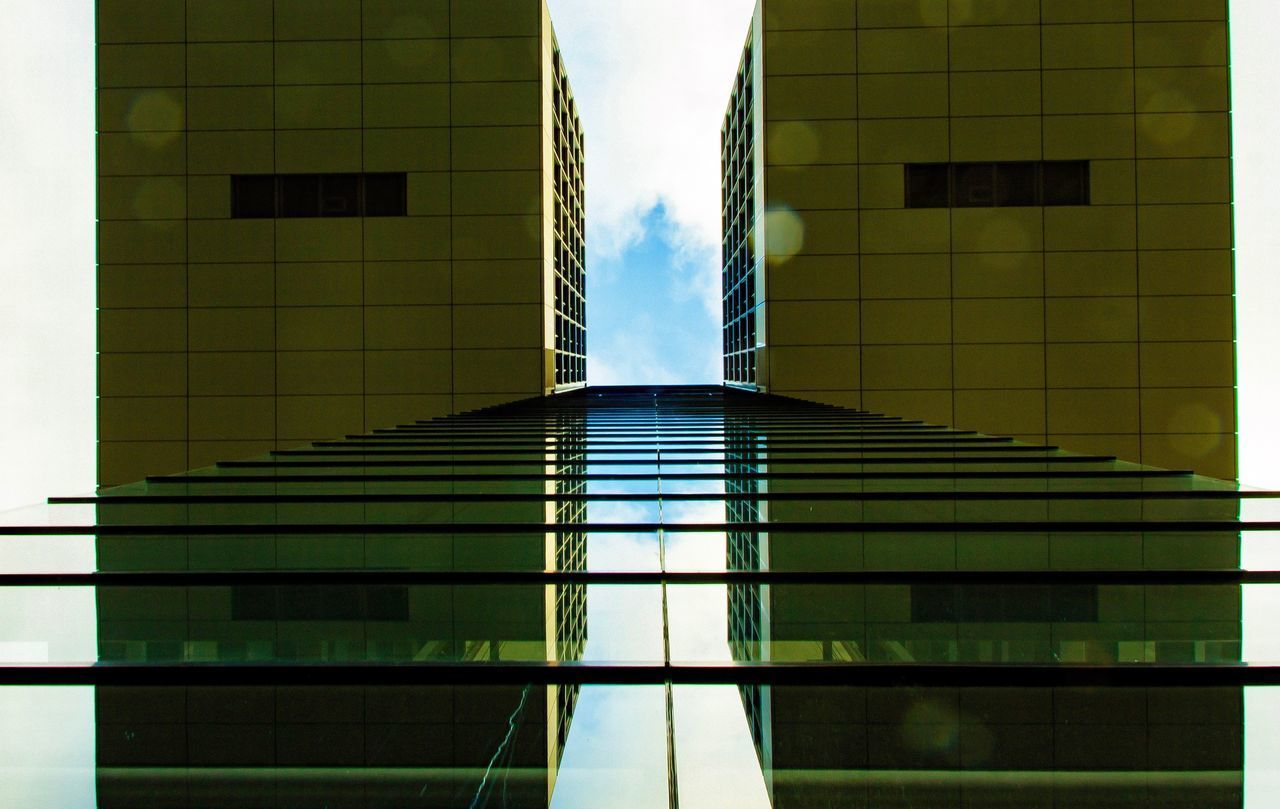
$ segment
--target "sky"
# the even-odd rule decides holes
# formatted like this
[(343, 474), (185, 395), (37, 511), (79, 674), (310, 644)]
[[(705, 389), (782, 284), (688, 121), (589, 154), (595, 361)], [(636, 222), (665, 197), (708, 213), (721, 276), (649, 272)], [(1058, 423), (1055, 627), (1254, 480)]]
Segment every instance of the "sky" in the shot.
[(586, 132), (588, 228), (588, 379), (591, 384), (679, 383), (720, 382), (720, 126), (756, 0), (648, 0), (547, 0)]

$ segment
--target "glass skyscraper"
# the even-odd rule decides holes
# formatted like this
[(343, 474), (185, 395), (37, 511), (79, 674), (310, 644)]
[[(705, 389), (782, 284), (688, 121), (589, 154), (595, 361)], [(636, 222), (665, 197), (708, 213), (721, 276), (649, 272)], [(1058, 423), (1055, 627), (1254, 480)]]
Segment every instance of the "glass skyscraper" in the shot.
[(94, 548), (94, 573), (5, 574), (4, 587), (91, 588), (96, 606), (96, 656), (0, 668), (6, 684), (92, 685), (96, 694), (97, 799), (102, 806), (389, 806), (572, 806), (641, 783), (635, 805), (698, 805), (699, 783), (718, 778), (739, 806), (1242, 806), (1245, 687), (1273, 683), (1275, 668), (1243, 664), (1241, 587), (1276, 580), (1275, 572), (1242, 570), (1242, 559), (1280, 528), (1275, 498), (1223, 481), (829, 405), (719, 387), (594, 388), (321, 442), (55, 502), (3, 527), (6, 543), (43, 543), (53, 534)]

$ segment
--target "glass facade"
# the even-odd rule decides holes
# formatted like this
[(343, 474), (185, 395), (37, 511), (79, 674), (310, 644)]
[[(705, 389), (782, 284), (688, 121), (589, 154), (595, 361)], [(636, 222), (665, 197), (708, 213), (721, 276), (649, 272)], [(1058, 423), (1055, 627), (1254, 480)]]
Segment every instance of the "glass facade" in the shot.
[(553, 92), (554, 141), (553, 182), (555, 205), (555, 381), (557, 388), (585, 384), (586, 378), (585, 171), (583, 130), (561, 55), (558, 50), (553, 54), (552, 65), (556, 75)]
[(738, 71), (721, 135), (722, 217), (723, 371), (725, 382), (751, 387), (756, 381), (757, 260), (759, 255), (756, 204), (756, 105), (753, 100), (755, 81), (752, 47), (749, 41)]
[(36, 728), (88, 746), (92, 779), (71, 806), (600, 806), (601, 796), (627, 794), (633, 806), (1238, 807), (1245, 805), (1245, 693), (1280, 683), (1280, 671), (1248, 645), (1244, 595), (1280, 584), (1266, 551), (1280, 525), (1276, 496), (1208, 478), (857, 410), (720, 387), (585, 389), (231, 461), (4, 515), (0, 614), (28, 616), (0, 637), (0, 700), (27, 692), (91, 693), (81, 718)]

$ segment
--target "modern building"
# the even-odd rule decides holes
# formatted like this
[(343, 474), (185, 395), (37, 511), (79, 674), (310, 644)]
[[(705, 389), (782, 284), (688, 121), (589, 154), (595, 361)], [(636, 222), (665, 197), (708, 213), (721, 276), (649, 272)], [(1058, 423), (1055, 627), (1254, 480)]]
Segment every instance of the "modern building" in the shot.
[(101, 482), (96, 496), (58, 498), (0, 524), (6, 549), (72, 544), (93, 553), (89, 569), (55, 561), (0, 572), (0, 596), (88, 608), (38, 638), (1, 636), (0, 686), (92, 686), (89, 716), (49, 722), (63, 749), (92, 748), (97, 806), (593, 806), (625, 791), (638, 805), (700, 805), (695, 794), (746, 807), (1241, 807), (1244, 795), (1245, 687), (1280, 684), (1280, 666), (1247, 658), (1242, 586), (1278, 587), (1280, 573), (1244, 549), (1274, 539), (1279, 494), (1242, 490), (1234, 477), (1234, 380), (1224, 12), (1219, 3), (1055, 0), (759, 0), (725, 128), (725, 386), (586, 388), (583, 377), (582, 133), (542, 0), (99, 0)]
[[(0, 588), (94, 589), (96, 657), (0, 665), (3, 685), (92, 685), (98, 806), (468, 806), (577, 807), (625, 789), (691, 806), (698, 782), (749, 806), (1242, 807), (1245, 724), (1242, 688), (1280, 682), (1275, 665), (1243, 659), (1242, 584), (1274, 588), (1280, 576), (1262, 563), (1241, 571), (1242, 547), (1273, 542), (1276, 494), (1242, 490), (1234, 483), (855, 410), (721, 387), (589, 388), (271, 453), (106, 490), (95, 497), (57, 499), (33, 526), (0, 525), (6, 546), (80, 539), (96, 549), (95, 574), (0, 575)], [(63, 620), (47, 639), (50, 650), (84, 629)], [(596, 779), (589, 800), (567, 798), (583, 775)], [(735, 746), (745, 752), (733, 771), (722, 764)], [(721, 697), (719, 714), (696, 709)]]
[(1226, 0), (1083, 2), (1076, 0), (759, 0), (723, 127), (724, 379), (733, 385), (975, 429), (1229, 479), (1236, 475), (1231, 159), (1227, 10)]
[(585, 381), (583, 137), (571, 90), (544, 0), (103, 0), (97, 4), (98, 116), (99, 483), (112, 485), (400, 422), (452, 413), (572, 388)]
[[(1243, 688), (1206, 683), (1199, 689), (1097, 682), (1076, 676), (1048, 686), (1025, 670), (1040, 665), (1232, 666), (1242, 661), (1242, 588), (1239, 582), (1213, 579), (1241, 566), (1241, 498), (1232, 483), (866, 413), (761, 396), (758, 410), (742, 400), (725, 409), (727, 569), (774, 572), (778, 580), (728, 585), (729, 637), (735, 660), (755, 664), (901, 667), (898, 688), (771, 684), (739, 689), (774, 808), (876, 806), (1241, 807), (1243, 799)], [(974, 665), (973, 680), (953, 670), (944, 685), (914, 682), (909, 667)], [(1215, 526), (1183, 536), (1176, 523)], [(861, 461), (848, 467), (846, 451)]]
[(94, 690), (98, 806), (333, 806), (425, 805), (469, 807), (498, 794), (507, 805), (548, 806), (581, 688), (575, 682), (487, 683), (475, 675), (390, 679), (384, 672), (413, 667), (543, 665), (581, 660), (588, 631), (585, 584), (553, 578), (586, 569), (583, 416), (567, 412), (545, 424), (527, 419), (533, 407), (488, 408), (484, 416), (420, 423), (108, 489), (96, 502), (96, 569), (108, 575), (140, 576), (148, 585), (96, 588), (97, 644), (100, 666), (275, 666), (302, 672), (322, 666), (363, 666), (366, 671), (349, 682), (325, 684), (304, 675), (292, 687), (281, 680), (192, 686), (160, 680)]

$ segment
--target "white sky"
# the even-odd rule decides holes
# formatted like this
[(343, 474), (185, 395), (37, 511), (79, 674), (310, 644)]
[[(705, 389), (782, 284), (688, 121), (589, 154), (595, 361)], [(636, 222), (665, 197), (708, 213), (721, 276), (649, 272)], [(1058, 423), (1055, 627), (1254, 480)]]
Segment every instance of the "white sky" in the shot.
[[(51, 493), (85, 492), (92, 487), (94, 441), (92, 11), (91, 0), (0, 0), (0, 177), (0, 221), (8, 225), (0, 241), (0, 508), (36, 501)], [(676, 230), (673, 240), (689, 258), (690, 269), (673, 294), (698, 294), (714, 306), (718, 296), (718, 129), (754, 0), (549, 0), (587, 129), (589, 222), (594, 248), (617, 251), (642, 237), (641, 216), (661, 202)], [(1280, 437), (1280, 391), (1271, 354), (1280, 346), (1280, 281), (1272, 265), (1280, 250), (1280, 202), (1271, 188), (1280, 165), (1273, 146), (1280, 142), (1280, 99), (1270, 58), (1280, 13), (1268, 0), (1238, 0), (1232, 4), (1239, 310), (1241, 477), (1248, 484), (1280, 487)]]

